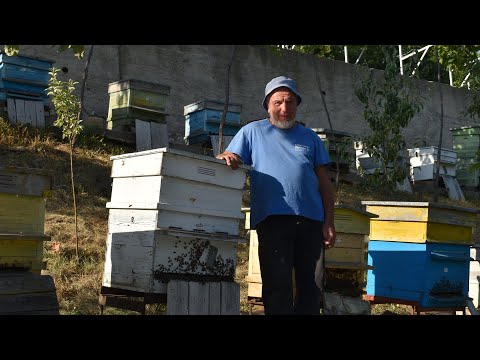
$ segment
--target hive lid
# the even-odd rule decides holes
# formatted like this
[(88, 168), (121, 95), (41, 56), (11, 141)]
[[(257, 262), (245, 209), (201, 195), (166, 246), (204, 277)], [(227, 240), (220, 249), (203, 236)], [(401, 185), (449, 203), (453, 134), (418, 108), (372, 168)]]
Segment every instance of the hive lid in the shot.
[(401, 207), (422, 207), (437, 208), (457, 210), (462, 211), (474, 213), (479, 213), (480, 211), (475, 209), (451, 205), (443, 204), (428, 202), (408, 202), (386, 201), (361, 201), (362, 205), (398, 206)]
[(35, 168), (24, 167), (8, 166), (1, 166), (0, 164), (0, 171), (12, 172), (19, 173), (33, 174), (52, 177), (56, 173), (52, 170), (43, 169)]
[(346, 132), (334, 130), (332, 131), (331, 129), (323, 128), (311, 128), (312, 130), (318, 134), (332, 134), (342, 136), (346, 136), (350, 137), (353, 135), (351, 134)]
[[(129, 158), (159, 153), (169, 153), (188, 157), (192, 158), (216, 163), (221, 164), (226, 166), (224, 160), (219, 159), (209, 156), (181, 150), (176, 149), (169, 147), (147, 150), (143, 151), (112, 156), (111, 155), (110, 160), (113, 160)], [(244, 164), (240, 164), (239, 168), (247, 171), (252, 169), (252, 167)]]
[(16, 65), (48, 71), (55, 62), (54, 60), (47, 59), (39, 57), (33, 56), (28, 56), (17, 54), (19, 55), (9, 56), (4, 52), (0, 50), (0, 63), (3, 63)]
[(144, 81), (131, 79), (127, 79), (118, 81), (109, 83), (108, 88), (108, 94), (116, 92), (133, 88), (137, 90), (152, 92), (166, 95), (170, 95), (170, 87), (167, 85)]
[(336, 209), (342, 209), (342, 208), (351, 210), (356, 212), (367, 216), (371, 218), (375, 218), (379, 217), (379, 215), (368, 212), (350, 205), (344, 204), (338, 204), (334, 205), (335, 210)]
[[(220, 111), (224, 111), (225, 102), (216, 100), (208, 100), (208, 99), (200, 101), (184, 106), (184, 115), (187, 115), (191, 113), (205, 109), (210, 109)], [(240, 113), (242, 109), (242, 104), (233, 103), (229, 102), (228, 107), (228, 112)]]
[(448, 129), (451, 131), (467, 130), (470, 129), (480, 129), (480, 125), (475, 125), (471, 126), (465, 126), (453, 128)]

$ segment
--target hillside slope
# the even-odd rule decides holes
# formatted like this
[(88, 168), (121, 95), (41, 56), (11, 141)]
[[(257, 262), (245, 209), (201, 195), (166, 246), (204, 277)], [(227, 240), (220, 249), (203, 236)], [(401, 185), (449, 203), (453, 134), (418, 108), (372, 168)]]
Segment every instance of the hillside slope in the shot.
[[(53, 195), (47, 199), (45, 227), (45, 233), (51, 236), (52, 241), (44, 243), (44, 255), (48, 268), (43, 273), (53, 275), (60, 305), (60, 314), (99, 314), (98, 297), (101, 285), (106, 245), (108, 211), (105, 205), (110, 200), (111, 184), (110, 172), (111, 168), (110, 156), (126, 153), (135, 152), (133, 148), (111, 142), (101, 137), (85, 133), (81, 136), (75, 149), (74, 165), (78, 214), (78, 227), (80, 258), (78, 264), (75, 257), (74, 215), (70, 181), (70, 165), (68, 145), (62, 142), (59, 130), (55, 128), (49, 128), (43, 131), (22, 126), (13, 128), (7, 122), (0, 118), (0, 166), (30, 167), (53, 170), (55, 174)], [(413, 195), (395, 192), (389, 193), (380, 193), (361, 184), (340, 183), (337, 193), (337, 203), (361, 207), (361, 200), (433, 201), (430, 193), (417, 193)], [(248, 308), (246, 302), (247, 296), (245, 279), (248, 269), (248, 242), (239, 245), (236, 275), (236, 280), (241, 286), (241, 309), (245, 313)], [(472, 199), (462, 202), (452, 201), (442, 196), (438, 201), (462, 206), (479, 208), (480, 201)], [(104, 314), (129, 314), (133, 312), (114, 308), (107, 308)], [(164, 307), (160, 305), (147, 307), (148, 313), (159, 314), (164, 312)]]

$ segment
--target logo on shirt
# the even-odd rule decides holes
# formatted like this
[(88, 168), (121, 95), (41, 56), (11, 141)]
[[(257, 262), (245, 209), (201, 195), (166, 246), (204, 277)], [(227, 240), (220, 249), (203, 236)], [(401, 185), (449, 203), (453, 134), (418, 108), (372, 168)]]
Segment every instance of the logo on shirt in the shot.
[(295, 151), (304, 152), (308, 152), (310, 150), (309, 146), (304, 145), (300, 144), (295, 144)]

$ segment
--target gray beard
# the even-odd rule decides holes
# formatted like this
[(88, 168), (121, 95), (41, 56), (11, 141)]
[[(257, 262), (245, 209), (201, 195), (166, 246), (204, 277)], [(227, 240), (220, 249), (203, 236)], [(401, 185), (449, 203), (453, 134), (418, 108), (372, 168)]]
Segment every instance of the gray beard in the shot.
[(270, 118), (271, 123), (276, 127), (284, 130), (292, 128), (295, 124), (295, 120), (278, 121), (272, 118)]

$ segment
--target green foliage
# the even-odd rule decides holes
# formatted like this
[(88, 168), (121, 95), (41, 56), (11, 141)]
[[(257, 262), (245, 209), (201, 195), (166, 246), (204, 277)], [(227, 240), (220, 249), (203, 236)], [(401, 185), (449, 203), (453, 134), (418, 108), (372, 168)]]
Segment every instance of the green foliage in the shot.
[(467, 106), (463, 114), (464, 116), (468, 116), (474, 119), (476, 118), (480, 118), (480, 92), (476, 91), (473, 95), (470, 102)]
[[(74, 54), (78, 59), (82, 59), (84, 54), (84, 45), (52, 45), (52, 47), (58, 46), (58, 51), (62, 52), (68, 49), (72, 50)], [(14, 56), (19, 54), (20, 49), (20, 45), (4, 45), (4, 49), (5, 53), (9, 56)]]
[[(469, 72), (472, 72), (469, 78), (470, 85), (470, 89), (480, 90), (480, 67), (478, 67), (478, 53), (480, 50), (480, 45), (437, 45), (439, 49), (439, 55), (441, 66), (441, 78), (443, 83), (449, 84), (449, 77), (448, 70), (453, 70), (453, 82), (454, 86), (460, 87), (464, 79)], [(335, 60), (344, 61), (345, 57), (344, 46), (347, 46), (349, 62), (361, 65), (380, 70), (385, 70), (387, 63), (383, 53), (383, 45), (283, 45), (284, 49), (296, 51)], [(437, 69), (435, 53), (430, 48), (419, 66), (414, 73), (421, 79), (431, 81), (437, 81)], [(412, 53), (412, 56), (404, 60), (404, 64), (411, 66), (410, 73), (415, 68), (421, 57), (423, 52), (418, 52), (426, 45), (402, 45), (402, 49), (403, 55)], [(399, 61), (397, 52), (397, 63)]]
[(349, 136), (345, 137), (341, 138), (336, 141), (336, 151), (338, 155), (338, 160), (345, 163), (349, 163), (350, 164), (354, 162), (355, 158), (355, 153), (351, 151), (354, 149), (354, 139)]
[(406, 148), (406, 143), (402, 132), (403, 128), (407, 127), (414, 115), (422, 109), (421, 97), (415, 93), (408, 77), (399, 75), (397, 47), (393, 46), (383, 46), (383, 50), (386, 63), (383, 79), (376, 79), (373, 69), (359, 69), (360, 79), (354, 86), (354, 93), (364, 105), (363, 116), (369, 127), (370, 133), (360, 138), (364, 150), (380, 168), (375, 170), (374, 174), (367, 178), (375, 186), (394, 189), (397, 182), (402, 181), (407, 174), (406, 169), (402, 162), (402, 155)]
[(19, 53), (19, 49), (20, 45), (4, 45), (4, 49), (5, 53), (9, 56), (14, 56), (18, 54)]
[(74, 57), (75, 55), (78, 59), (82, 59), (84, 55), (84, 45), (58, 45), (58, 51), (60, 51), (62, 52), (69, 49), (73, 51)]
[(62, 137), (63, 139), (67, 138), (72, 146), (83, 128), (83, 126), (79, 124), (83, 121), (77, 118), (80, 112), (81, 105), (77, 96), (73, 94), (77, 83), (70, 79), (66, 82), (63, 82), (57, 78), (59, 69), (54, 67), (49, 73), (51, 77), (49, 81), (49, 85), (47, 89), (49, 96), (52, 96), (52, 101), (54, 105), (57, 116), (57, 118), (53, 125), (62, 129)]

